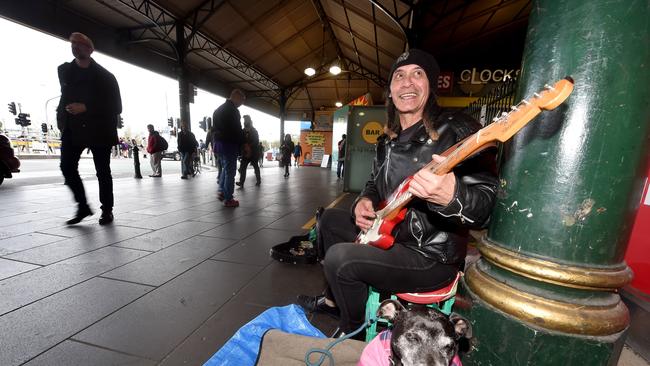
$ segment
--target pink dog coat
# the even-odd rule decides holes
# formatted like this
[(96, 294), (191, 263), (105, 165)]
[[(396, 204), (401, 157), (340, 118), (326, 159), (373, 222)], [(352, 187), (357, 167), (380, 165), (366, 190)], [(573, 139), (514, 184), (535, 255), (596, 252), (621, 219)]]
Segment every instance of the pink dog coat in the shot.
[[(368, 344), (363, 351), (357, 366), (391, 366), (392, 362), (390, 358), (391, 354), (390, 342), (392, 333), (388, 330), (384, 330), (373, 339)], [(463, 366), (458, 355), (455, 355), (450, 366)]]

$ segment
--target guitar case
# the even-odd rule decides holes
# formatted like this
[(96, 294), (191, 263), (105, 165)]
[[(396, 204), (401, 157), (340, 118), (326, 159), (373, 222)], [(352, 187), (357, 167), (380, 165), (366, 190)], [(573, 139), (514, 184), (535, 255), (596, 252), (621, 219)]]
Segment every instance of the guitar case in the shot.
[(307, 234), (292, 237), (286, 242), (273, 246), (270, 250), (270, 256), (277, 261), (294, 264), (316, 264), (319, 260), (319, 255), (317, 245), (317, 240), (318, 220), (321, 213), (325, 210), (320, 206), (316, 213), (316, 223)]
[(313, 264), (317, 263), (318, 259), (317, 251), (315, 246), (309, 239), (309, 233), (304, 235), (290, 237), (289, 241), (273, 246), (270, 250), (270, 254), (273, 259), (283, 262), (294, 264)]

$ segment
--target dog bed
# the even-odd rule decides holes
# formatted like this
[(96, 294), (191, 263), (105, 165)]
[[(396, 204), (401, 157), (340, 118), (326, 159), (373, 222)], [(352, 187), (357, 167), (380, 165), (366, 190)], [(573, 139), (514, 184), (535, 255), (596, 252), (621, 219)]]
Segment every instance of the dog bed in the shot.
[[(266, 332), (262, 339), (258, 360), (256, 365), (261, 366), (305, 366), (305, 355), (310, 348), (325, 348), (335, 339), (329, 338), (317, 338), (287, 333), (274, 329)], [(330, 350), (337, 366), (356, 366), (363, 351), (367, 343), (349, 339), (338, 344)], [(317, 361), (321, 354), (313, 354), (309, 360), (313, 362)], [(324, 365), (329, 364), (326, 360)]]

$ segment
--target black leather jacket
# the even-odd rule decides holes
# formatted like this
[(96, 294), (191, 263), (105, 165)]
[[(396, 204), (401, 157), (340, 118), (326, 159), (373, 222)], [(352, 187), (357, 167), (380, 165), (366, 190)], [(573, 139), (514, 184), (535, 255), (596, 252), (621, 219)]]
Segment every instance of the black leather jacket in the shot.
[[(91, 59), (91, 65), (85, 70), (77, 66), (74, 60), (63, 64), (58, 67), (58, 73), (61, 90), (61, 96), (57, 111), (57, 125), (67, 141), (82, 146), (109, 146), (118, 144), (117, 124), (118, 118), (122, 110), (122, 106), (119, 86), (113, 74)], [(86, 112), (76, 115), (71, 115), (65, 111), (65, 105), (74, 102), (80, 102), (86, 105)]]
[[(448, 206), (437, 205), (415, 198), (407, 205), (408, 211), (405, 219), (393, 231), (395, 242), (409, 247), (429, 258), (448, 264), (462, 263), (467, 252), (468, 230), (484, 228), (487, 224), (495, 199), (498, 180), (495, 171), (495, 149), (491, 148), (478, 153), (455, 167), (453, 171), (456, 177), (456, 187), (453, 199)], [(376, 209), (380, 202), (386, 200), (404, 179), (414, 174), (432, 160), (431, 154), (440, 154), (456, 143), (479, 129), (480, 125), (469, 115), (444, 113), (437, 117), (445, 120), (438, 130), (439, 138), (434, 141), (429, 137), (422, 121), (413, 136), (408, 142), (398, 142), (397, 138), (380, 141), (377, 147), (377, 153), (371, 177), (357, 200), (362, 197), (369, 197)], [(353, 213), (356, 202), (352, 207)]]

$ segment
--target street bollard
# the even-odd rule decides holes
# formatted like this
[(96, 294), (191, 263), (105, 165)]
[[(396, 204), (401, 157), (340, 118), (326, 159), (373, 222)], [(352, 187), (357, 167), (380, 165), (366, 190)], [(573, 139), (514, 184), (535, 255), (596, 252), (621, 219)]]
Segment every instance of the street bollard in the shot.
[(134, 165), (135, 173), (134, 178), (138, 179), (142, 179), (142, 177), (140, 169), (139, 154), (139, 150), (137, 146), (133, 146)]

